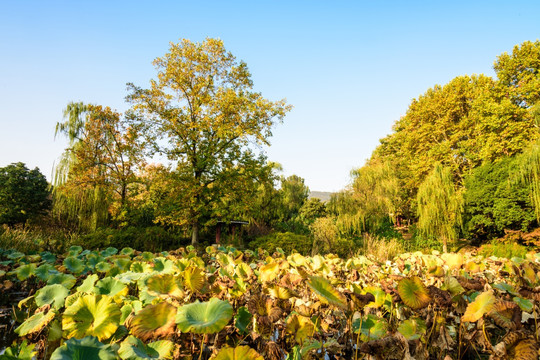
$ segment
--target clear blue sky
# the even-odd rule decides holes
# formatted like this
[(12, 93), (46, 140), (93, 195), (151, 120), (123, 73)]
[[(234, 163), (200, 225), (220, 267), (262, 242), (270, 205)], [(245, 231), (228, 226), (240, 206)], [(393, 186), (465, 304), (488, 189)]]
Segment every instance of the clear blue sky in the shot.
[(125, 85), (128, 81), (144, 87), (156, 73), (151, 63), (153, 59), (166, 53), (170, 42), (185, 38), (198, 42), (207, 37), (219, 37), (236, 57), (246, 62), (252, 73), (256, 90), (272, 100), (286, 98), (295, 108), (275, 130), (271, 147), (266, 151), (269, 159), (283, 164), (285, 175), (296, 174), (304, 178), (311, 190), (334, 191), (342, 189), (349, 181), (349, 170), (362, 166), (382, 137), (391, 132), (392, 123), (405, 113), (410, 102), (435, 84), (442, 84), (459, 75), (484, 73), (493, 76), (492, 65), (497, 56), (523, 41), (540, 39), (540, 1), (194, 1), (4, 1), (0, 5), (0, 167), (20, 160), (31, 168), (38, 167), (49, 178), (53, 165), (67, 144), (63, 139), (54, 140), (54, 126), (62, 117), (62, 110), (70, 100), (107, 105), (124, 112)]

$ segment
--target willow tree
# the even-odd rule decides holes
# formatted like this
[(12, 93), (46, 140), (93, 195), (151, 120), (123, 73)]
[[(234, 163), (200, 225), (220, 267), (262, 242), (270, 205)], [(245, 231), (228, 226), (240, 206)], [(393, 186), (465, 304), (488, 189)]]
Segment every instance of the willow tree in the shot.
[(530, 188), (530, 193), (531, 201), (535, 210), (537, 222), (540, 223), (540, 141), (535, 141), (521, 156), (520, 172), (522, 182)]
[(56, 135), (62, 134), (67, 137), (69, 144), (56, 169), (55, 180), (55, 212), (59, 215), (75, 221), (83, 229), (92, 230), (101, 225), (105, 225), (111, 212), (116, 218), (127, 206), (129, 185), (136, 181), (136, 171), (143, 161), (142, 147), (139, 141), (139, 130), (128, 125), (123, 116), (107, 107), (80, 103), (69, 103), (64, 113), (64, 121), (56, 124)]
[(433, 170), (419, 187), (417, 197), (417, 201), (418, 229), (425, 235), (431, 237), (438, 237), (442, 241), (443, 247), (443, 251), (447, 253), (447, 245), (449, 241), (457, 240), (462, 223), (463, 200), (461, 192), (457, 190), (452, 178), (451, 170), (440, 165), (436, 164)]
[(276, 120), (281, 120), (290, 107), (284, 100), (273, 102), (266, 99), (259, 93), (253, 91), (253, 84), (246, 63), (237, 61), (231, 53), (226, 51), (221, 40), (207, 39), (201, 43), (195, 43), (185, 39), (176, 44), (171, 43), (169, 52), (153, 62), (157, 70), (157, 79), (151, 81), (150, 88), (145, 89), (129, 84), (131, 92), (127, 99), (132, 102), (136, 122), (143, 125), (149, 146), (157, 152), (168, 157), (176, 166), (183, 201), (178, 204), (177, 216), (169, 221), (173, 224), (191, 226), (193, 244), (198, 242), (201, 217), (219, 194), (219, 180), (225, 172), (237, 172), (258, 163), (248, 149), (250, 144), (267, 144)]

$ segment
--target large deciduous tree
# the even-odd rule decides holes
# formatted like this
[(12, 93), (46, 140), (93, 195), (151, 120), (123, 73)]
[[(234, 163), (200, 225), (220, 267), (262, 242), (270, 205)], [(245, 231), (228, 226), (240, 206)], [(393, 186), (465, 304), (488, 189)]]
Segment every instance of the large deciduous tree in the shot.
[(242, 176), (242, 172), (249, 173), (247, 169), (259, 163), (254, 153), (249, 150), (249, 143), (267, 144), (277, 118), (281, 120), (290, 107), (284, 100), (272, 102), (253, 90), (253, 84), (246, 63), (237, 61), (231, 53), (225, 50), (222, 40), (210, 39), (197, 43), (184, 39), (179, 43), (171, 45), (168, 53), (153, 62), (158, 71), (157, 79), (151, 81), (150, 88), (145, 89), (129, 84), (131, 92), (127, 99), (132, 102), (137, 123), (145, 126), (144, 132), (151, 147), (157, 152), (165, 155), (175, 164), (179, 189), (182, 189), (183, 200), (174, 222), (190, 226), (192, 231), (192, 242), (197, 244), (201, 218), (210, 205), (223, 190), (220, 180), (232, 173)]
[(19, 162), (0, 168), (0, 224), (6, 224), (11, 226), (17, 224), (23, 224), (29, 219), (44, 213), (50, 207), (49, 186), (44, 175), (36, 168), (30, 171), (23, 163)]

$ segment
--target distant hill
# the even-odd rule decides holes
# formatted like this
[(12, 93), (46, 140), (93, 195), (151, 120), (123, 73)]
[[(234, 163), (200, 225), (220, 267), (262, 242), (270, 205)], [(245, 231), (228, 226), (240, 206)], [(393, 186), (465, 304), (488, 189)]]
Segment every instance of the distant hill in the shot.
[(331, 192), (313, 191), (311, 191), (309, 195), (309, 198), (317, 198), (324, 202), (329, 201), (333, 193)]

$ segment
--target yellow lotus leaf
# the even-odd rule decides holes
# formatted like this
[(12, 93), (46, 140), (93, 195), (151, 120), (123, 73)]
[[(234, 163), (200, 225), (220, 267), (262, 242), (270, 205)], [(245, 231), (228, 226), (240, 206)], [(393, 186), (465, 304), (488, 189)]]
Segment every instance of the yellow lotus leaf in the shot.
[(286, 325), (286, 331), (294, 336), (296, 343), (302, 344), (307, 337), (312, 337), (315, 330), (315, 327), (313, 323), (310, 318), (300, 315), (296, 314), (292, 314), (287, 318)]
[(212, 356), (209, 360), (264, 360), (264, 358), (253, 349), (248, 346), (239, 346), (234, 348), (230, 347), (225, 347), (219, 350), (219, 352)]
[(492, 292), (484, 292), (479, 295), (476, 298), (473, 302), (468, 305), (465, 313), (462, 317), (462, 321), (467, 322), (475, 322), (479, 320), (485, 314), (491, 311), (495, 304), (496, 298)]
[(260, 274), (259, 278), (263, 283), (265, 282), (269, 282), (275, 279), (278, 275), (280, 271), (279, 264), (275, 262), (273, 262), (268, 264), (264, 265), (260, 268)]

